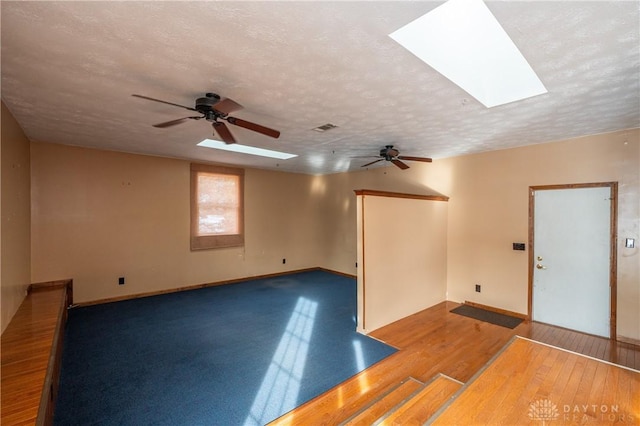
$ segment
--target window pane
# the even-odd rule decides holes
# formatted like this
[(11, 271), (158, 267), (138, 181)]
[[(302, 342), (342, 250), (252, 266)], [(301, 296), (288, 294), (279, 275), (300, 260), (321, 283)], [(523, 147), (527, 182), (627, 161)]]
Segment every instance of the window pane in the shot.
[(237, 234), (240, 232), (239, 209), (239, 198), (240, 184), (238, 176), (228, 175), (222, 175), (200, 172), (197, 178), (198, 224), (197, 235), (224, 235)]
[(244, 245), (244, 200), (243, 190), (244, 182), (244, 170), (236, 168), (192, 163), (191, 168), (190, 196), (191, 206), (191, 225), (190, 242), (191, 250), (201, 250), (234, 247), (240, 247)]

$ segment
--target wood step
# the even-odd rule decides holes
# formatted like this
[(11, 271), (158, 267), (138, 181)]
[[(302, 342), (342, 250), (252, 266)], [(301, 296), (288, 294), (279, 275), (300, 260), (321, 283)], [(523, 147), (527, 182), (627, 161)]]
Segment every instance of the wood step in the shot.
[(371, 425), (385, 414), (392, 411), (397, 407), (405, 403), (424, 388), (425, 384), (413, 378), (408, 378), (399, 384), (384, 395), (375, 400), (353, 416), (341, 424), (341, 426)]
[(463, 386), (462, 383), (447, 376), (440, 374), (426, 384), (424, 388), (402, 405), (376, 423), (381, 426), (398, 425), (421, 425), (425, 422)]

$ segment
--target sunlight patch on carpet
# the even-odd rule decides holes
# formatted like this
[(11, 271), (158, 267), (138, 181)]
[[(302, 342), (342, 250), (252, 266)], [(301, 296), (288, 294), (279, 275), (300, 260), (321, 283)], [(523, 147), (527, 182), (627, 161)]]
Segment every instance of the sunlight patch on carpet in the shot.
[(285, 411), (296, 406), (300, 385), (306, 362), (307, 354), (315, 320), (318, 303), (300, 296), (289, 320), (286, 328), (273, 357), (270, 365), (254, 400), (248, 416), (244, 422), (245, 426), (254, 425), (263, 425), (277, 417)]

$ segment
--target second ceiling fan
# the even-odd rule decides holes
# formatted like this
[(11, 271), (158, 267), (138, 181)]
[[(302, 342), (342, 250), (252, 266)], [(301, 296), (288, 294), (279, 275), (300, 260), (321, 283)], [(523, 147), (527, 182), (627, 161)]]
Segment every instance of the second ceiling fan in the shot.
[(393, 147), (393, 145), (387, 145), (379, 151), (379, 156), (380, 158), (376, 160), (366, 164), (360, 167), (366, 167), (379, 162), (384, 161), (389, 161), (399, 168), (404, 170), (410, 167), (401, 160), (409, 161), (432, 162), (432, 158), (409, 156), (401, 156), (398, 150)]
[(230, 144), (237, 142), (229, 129), (223, 121), (273, 138), (277, 138), (281, 135), (279, 131), (264, 126), (227, 115), (230, 113), (244, 108), (234, 101), (228, 98), (222, 98), (218, 95), (214, 93), (206, 93), (205, 97), (197, 98), (195, 102), (195, 107), (189, 107), (174, 103), (137, 94), (133, 94), (132, 96), (143, 99), (161, 103), (178, 107), (202, 114), (201, 116), (191, 116), (165, 122), (154, 124), (153, 127), (164, 128), (180, 124), (189, 120), (199, 120), (204, 118), (207, 121), (211, 122), (214, 130), (225, 143)]

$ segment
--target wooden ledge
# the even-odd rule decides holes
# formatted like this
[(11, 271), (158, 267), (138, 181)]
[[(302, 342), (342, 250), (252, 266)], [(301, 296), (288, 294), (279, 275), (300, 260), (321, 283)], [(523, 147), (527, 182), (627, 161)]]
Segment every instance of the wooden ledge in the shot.
[(444, 196), (440, 195), (424, 195), (404, 193), (383, 191), (375, 190), (362, 189), (353, 191), (359, 196), (363, 195), (397, 198), (403, 198), (423, 200), (438, 201), (448, 201), (449, 197)]
[(47, 282), (33, 283), (29, 285), (27, 292), (29, 294), (34, 291), (44, 290), (56, 288), (64, 288), (66, 292), (65, 304), (65, 308), (73, 305), (73, 279), (64, 279), (60, 280)]
[(62, 280), (57, 282), (35, 284), (30, 286), (26, 297), (1, 337), (2, 352), (1, 357), (1, 376), (0, 385), (2, 395), (0, 424), (26, 424), (47, 425), (52, 424), (55, 400), (56, 400), (62, 350), (63, 334), (67, 316), (67, 307), (72, 299), (72, 280)]

